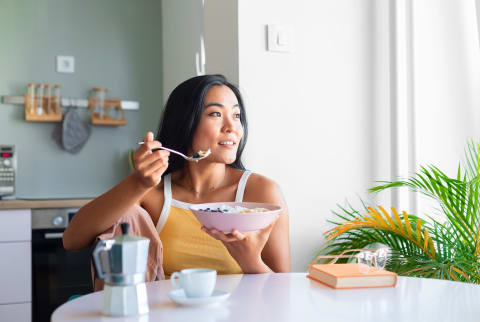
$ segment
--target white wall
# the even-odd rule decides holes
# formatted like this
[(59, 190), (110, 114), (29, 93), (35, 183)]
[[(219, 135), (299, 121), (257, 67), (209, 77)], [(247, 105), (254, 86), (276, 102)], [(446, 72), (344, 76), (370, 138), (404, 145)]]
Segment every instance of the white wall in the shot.
[[(413, 2), (414, 26), (414, 56), (415, 102), (417, 134), (417, 164), (433, 164), (455, 177), (459, 161), (463, 159), (466, 142), (470, 139), (478, 141), (480, 134), (480, 63), (478, 36), (478, 30), (474, 0), (465, 1), (449, 0), (425, 0)], [(422, 199), (419, 203), (419, 212), (432, 214), (431, 204)]]
[[(311, 1), (307, 0), (291, 1), (266, 0), (262, 1), (239, 1), (239, 85), (245, 96), (250, 126), (249, 140), (245, 153), (248, 167), (277, 181), (281, 186), (289, 206), (291, 230), (292, 271), (305, 271), (315, 252), (324, 242), (323, 233), (326, 229), (326, 220), (338, 203), (344, 203), (346, 198), (358, 205), (358, 196), (365, 197), (367, 188), (373, 186), (373, 180), (389, 179), (390, 169), (388, 85), (388, 74), (375, 64), (385, 60), (386, 34), (377, 31), (389, 21), (375, 18), (376, 10), (385, 10), (373, 1), (361, 0)], [(294, 52), (289, 54), (266, 51), (266, 24), (290, 24), (294, 27), (295, 43)], [(373, 86), (383, 82), (385, 91), (375, 92)], [(375, 44), (372, 37), (378, 37), (382, 40)]]

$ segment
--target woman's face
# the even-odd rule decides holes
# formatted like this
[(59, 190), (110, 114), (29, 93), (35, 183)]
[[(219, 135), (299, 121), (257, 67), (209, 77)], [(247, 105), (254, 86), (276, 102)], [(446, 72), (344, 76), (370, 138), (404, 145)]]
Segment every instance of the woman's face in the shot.
[(215, 85), (207, 91), (204, 102), (204, 109), (193, 139), (192, 146), (192, 153), (200, 150), (206, 150), (211, 149), (211, 155), (206, 159), (214, 162), (230, 164), (235, 161), (239, 142), (243, 136), (243, 128), (240, 119), (240, 110), (236, 96), (229, 87), (222, 85)]

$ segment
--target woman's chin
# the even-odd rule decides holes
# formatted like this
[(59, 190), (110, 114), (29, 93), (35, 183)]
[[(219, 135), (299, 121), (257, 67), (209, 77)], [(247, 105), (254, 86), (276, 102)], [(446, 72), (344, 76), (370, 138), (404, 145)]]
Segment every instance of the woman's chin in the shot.
[(229, 165), (230, 164), (234, 163), (236, 159), (235, 157), (229, 157), (225, 158), (222, 158), (222, 163)]
[(212, 154), (206, 159), (210, 162), (217, 163), (222, 163), (228, 165), (234, 163), (236, 160), (236, 151), (231, 153), (224, 153), (227, 151), (212, 151)]

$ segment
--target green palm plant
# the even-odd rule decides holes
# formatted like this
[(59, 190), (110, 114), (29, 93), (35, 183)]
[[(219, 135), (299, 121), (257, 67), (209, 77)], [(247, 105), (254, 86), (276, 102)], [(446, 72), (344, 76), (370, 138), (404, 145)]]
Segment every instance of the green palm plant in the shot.
[(386, 269), (396, 272), (400, 275), (444, 279), (469, 282), (479, 284), (480, 277), (480, 145), (470, 141), (465, 149), (466, 163), (465, 170), (459, 165), (456, 177), (451, 178), (435, 166), (422, 167), (418, 173), (406, 180), (385, 182), (368, 190), (373, 193), (393, 188), (406, 187), (412, 191), (423, 194), (437, 202), (444, 221), (430, 216), (424, 219), (404, 211), (400, 213), (393, 207), (389, 212), (380, 206), (370, 207), (364, 204), (361, 210), (354, 209), (350, 204), (344, 207), (339, 205), (339, 210), (333, 212), (337, 218), (328, 222), (335, 226), (325, 233), (327, 243), (318, 254), (325, 255), (339, 254), (348, 249), (369, 248), (376, 244), (383, 244), (392, 250)]

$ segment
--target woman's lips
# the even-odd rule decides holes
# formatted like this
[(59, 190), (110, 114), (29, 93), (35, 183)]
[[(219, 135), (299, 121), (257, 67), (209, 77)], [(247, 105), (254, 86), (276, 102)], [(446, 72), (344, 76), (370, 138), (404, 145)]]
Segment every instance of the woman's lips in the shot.
[(219, 146), (223, 148), (229, 149), (233, 149), (237, 146), (236, 145), (235, 143), (231, 144), (224, 144), (218, 143)]

